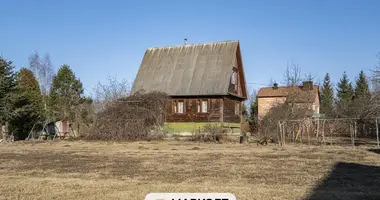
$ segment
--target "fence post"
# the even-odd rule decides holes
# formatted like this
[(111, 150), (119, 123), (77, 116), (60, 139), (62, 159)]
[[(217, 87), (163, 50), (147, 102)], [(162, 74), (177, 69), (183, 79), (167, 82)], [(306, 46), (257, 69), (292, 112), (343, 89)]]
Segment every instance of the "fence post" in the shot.
[(355, 124), (354, 131), (353, 144), (355, 147), (355, 138), (357, 134), (357, 121), (355, 121), (355, 122), (354, 126)]
[(316, 118), (317, 124), (317, 131), (316, 136), (317, 134), (316, 138), (317, 136), (317, 142), (319, 142), (319, 129), (320, 125), (319, 121), (321, 120), (317, 119)]
[(323, 145), (325, 146), (326, 145), (325, 134), (325, 124), (326, 120), (325, 119), (322, 123), (322, 133)]
[(356, 139), (354, 139), (356, 131), (356, 122), (355, 120), (354, 125), (350, 124), (350, 132), (351, 138), (352, 146), (355, 147), (355, 141), (354, 140)]
[(282, 122), (278, 121), (277, 126), (278, 127), (277, 130), (278, 135), (277, 133), (278, 141), (278, 145), (282, 146), (281, 135), (282, 134), (281, 131), (281, 123)]
[(286, 128), (285, 123), (284, 121), (282, 125), (283, 127), (282, 126), (283, 134), (283, 145), (287, 144), (286, 143)]
[(301, 145), (303, 144), (303, 138), (304, 128), (304, 124), (302, 124), (300, 133), (300, 137)]
[(379, 140), (379, 135), (378, 122), (378, 118), (376, 118), (376, 129), (377, 143), (377, 147), (380, 147)]
[(292, 140), (294, 144), (295, 142), (295, 138), (294, 133), (295, 129), (295, 125), (293, 123), (292, 134)]

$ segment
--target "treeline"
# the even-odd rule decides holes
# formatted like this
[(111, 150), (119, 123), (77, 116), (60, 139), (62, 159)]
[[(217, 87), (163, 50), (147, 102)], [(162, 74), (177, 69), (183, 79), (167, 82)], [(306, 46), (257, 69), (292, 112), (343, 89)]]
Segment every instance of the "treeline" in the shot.
[[(320, 112), (324, 114), (329, 118), (361, 118), (376, 117), (379, 113), (377, 107), (378, 103), (377, 98), (377, 91), (370, 89), (369, 79), (363, 71), (360, 71), (355, 81), (355, 84), (352, 83), (347, 76), (346, 72), (344, 72), (342, 77), (336, 85), (336, 96), (334, 93), (334, 88), (331, 82), (329, 73), (326, 74), (320, 92)], [(378, 83), (375, 81), (371, 82), (375, 85)]]
[(12, 135), (17, 139), (25, 139), (34, 125), (36, 130), (41, 130), (43, 125), (47, 122), (51, 122), (59, 120), (67, 120), (74, 122), (86, 121), (89, 109), (86, 109), (91, 105), (92, 99), (84, 97), (84, 91), (82, 83), (75, 75), (69, 66), (65, 64), (61, 66), (55, 74), (52, 63), (48, 54), (41, 59), (37, 52), (29, 56), (29, 67), (15, 71), (15, 67), (12, 62), (0, 56), (0, 123), (2, 130), (2, 136), (5, 137)]
[[(335, 87), (331, 81), (330, 73), (326, 73), (323, 82), (319, 84), (320, 94), (320, 113), (324, 114), (328, 118), (353, 118), (362, 119), (380, 117), (380, 52), (378, 55), (378, 65), (370, 71), (373, 73), (369, 76), (366, 75), (363, 70), (360, 71), (353, 82), (351, 82), (347, 75), (345, 71)], [(290, 86), (295, 86), (300, 85), (303, 81), (314, 80), (315, 76), (308, 74), (303, 77), (301, 75), (301, 69), (298, 65), (293, 63), (291, 66), (288, 65), (284, 74), (283, 85)], [(248, 103), (244, 105), (243, 114), (244, 116), (251, 125), (258, 125), (258, 105), (256, 95), (256, 91), (252, 91), (248, 99)]]

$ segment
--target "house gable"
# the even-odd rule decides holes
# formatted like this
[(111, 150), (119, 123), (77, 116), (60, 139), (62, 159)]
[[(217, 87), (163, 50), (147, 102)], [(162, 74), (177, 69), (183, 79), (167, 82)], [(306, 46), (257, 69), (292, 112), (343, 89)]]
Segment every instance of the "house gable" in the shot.
[(139, 69), (132, 88), (132, 93), (142, 90), (146, 92), (158, 91), (167, 93), (170, 96), (191, 96), (214, 95), (230, 95), (229, 91), (230, 79), (233, 73), (233, 66), (236, 65), (239, 73), (239, 87), (236, 93), (230, 93), (245, 100), (246, 96), (245, 80), (238, 41), (225, 41), (205, 44), (187, 45), (170, 47), (152, 48), (147, 49)]

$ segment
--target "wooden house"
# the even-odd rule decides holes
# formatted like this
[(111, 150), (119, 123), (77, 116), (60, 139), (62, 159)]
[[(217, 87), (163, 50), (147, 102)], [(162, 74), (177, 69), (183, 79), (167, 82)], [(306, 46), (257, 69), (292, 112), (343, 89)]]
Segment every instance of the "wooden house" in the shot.
[(143, 90), (145, 92), (159, 91), (168, 94), (170, 98), (167, 102), (167, 109), (166, 122), (179, 122), (183, 123), (190, 122), (205, 122), (240, 123), (242, 112), (242, 103), (247, 97), (247, 93), (241, 53), (239, 41), (225, 41), (201, 44), (187, 44), (186, 41), (184, 45), (152, 48), (148, 48), (145, 53), (132, 88), (132, 93)]

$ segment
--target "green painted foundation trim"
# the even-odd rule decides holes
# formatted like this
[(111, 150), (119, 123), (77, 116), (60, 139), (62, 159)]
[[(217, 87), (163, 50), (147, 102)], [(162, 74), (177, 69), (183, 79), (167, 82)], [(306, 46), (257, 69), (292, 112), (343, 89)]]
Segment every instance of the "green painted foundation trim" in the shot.
[(234, 133), (235, 131), (233, 130), (239, 129), (240, 132), (240, 123), (230, 123), (210, 122), (171, 122), (169, 123), (165, 123), (163, 128), (164, 128), (165, 131), (169, 133), (176, 133), (187, 132), (192, 133), (197, 131), (198, 130), (204, 128), (202, 127), (208, 124), (213, 125), (221, 125), (226, 129), (232, 129)]

